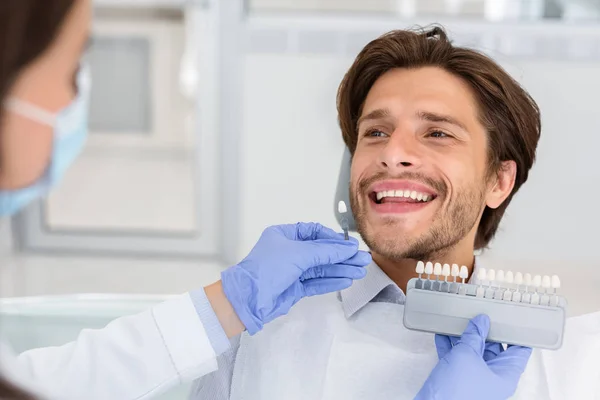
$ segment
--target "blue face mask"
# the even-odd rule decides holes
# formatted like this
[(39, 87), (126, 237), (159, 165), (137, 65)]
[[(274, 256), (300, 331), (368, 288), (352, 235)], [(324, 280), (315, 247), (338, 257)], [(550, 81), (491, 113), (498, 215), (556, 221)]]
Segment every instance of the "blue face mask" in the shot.
[(32, 104), (13, 98), (5, 101), (5, 109), (21, 116), (45, 125), (53, 126), (54, 132), (53, 150), (50, 163), (44, 175), (30, 186), (15, 190), (0, 190), (0, 216), (8, 216), (16, 213), (35, 200), (44, 196), (61, 180), (69, 166), (73, 163), (84, 147), (88, 131), (88, 124), (89, 102), (91, 87), (89, 69), (83, 64), (77, 76), (78, 93), (73, 102), (55, 115)]

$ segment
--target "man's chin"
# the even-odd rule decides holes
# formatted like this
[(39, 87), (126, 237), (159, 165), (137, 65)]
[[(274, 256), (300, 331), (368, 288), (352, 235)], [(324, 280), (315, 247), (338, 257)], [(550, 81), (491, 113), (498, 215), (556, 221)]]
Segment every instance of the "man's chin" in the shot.
[(359, 232), (361, 236), (371, 251), (391, 260), (396, 261), (406, 258), (412, 251), (410, 250), (414, 247), (415, 237), (420, 237), (419, 234), (411, 235), (413, 234), (397, 230), (389, 226), (385, 227), (382, 227), (374, 231), (368, 228)]
[(363, 226), (365, 227), (368, 234), (385, 237), (394, 237), (401, 238), (407, 242), (412, 239), (420, 237), (427, 233), (427, 229), (432, 226), (432, 222), (426, 219), (416, 219), (409, 216), (383, 216), (375, 215), (365, 219)]

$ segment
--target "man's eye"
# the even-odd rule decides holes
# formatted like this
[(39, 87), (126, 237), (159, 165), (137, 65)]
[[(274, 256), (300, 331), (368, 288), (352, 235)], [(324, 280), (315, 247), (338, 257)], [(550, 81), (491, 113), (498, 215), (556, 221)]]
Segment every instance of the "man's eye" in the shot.
[(445, 133), (446, 132), (438, 131), (434, 131), (429, 134), (431, 136), (429, 137), (440, 138), (445, 138), (450, 136)]
[(382, 137), (387, 136), (385, 133), (379, 130), (372, 130), (367, 132), (366, 136), (371, 137)]

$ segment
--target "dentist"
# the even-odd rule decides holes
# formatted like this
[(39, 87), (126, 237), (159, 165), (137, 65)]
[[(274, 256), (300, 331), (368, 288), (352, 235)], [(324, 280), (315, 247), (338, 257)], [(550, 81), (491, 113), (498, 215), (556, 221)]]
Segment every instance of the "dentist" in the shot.
[[(8, 345), (0, 346), (0, 397), (15, 399), (49, 398), (70, 399), (148, 399), (182, 383), (190, 381), (217, 369), (217, 357), (229, 348), (229, 339), (246, 330), (253, 335), (274, 319), (285, 314), (302, 298), (342, 290), (367, 274), (363, 267), (371, 262), (370, 254), (358, 250), (358, 243), (318, 224), (299, 224), (268, 227), (246, 259), (222, 273), (221, 280), (207, 287), (191, 291), (137, 315), (117, 319), (101, 330), (83, 330), (75, 342), (59, 347), (35, 349), (19, 355), (11, 354)], [(90, 84), (88, 69), (80, 62), (88, 37), (92, 8), (92, 0), (1, 0), (0, 5), (0, 215), (9, 216), (46, 194), (60, 179), (79, 153), (85, 142)]]

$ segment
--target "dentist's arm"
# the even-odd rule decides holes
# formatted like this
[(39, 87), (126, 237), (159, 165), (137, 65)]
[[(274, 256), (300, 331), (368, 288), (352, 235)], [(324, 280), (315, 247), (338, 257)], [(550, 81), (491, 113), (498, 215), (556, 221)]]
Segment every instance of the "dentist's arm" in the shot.
[(357, 240), (344, 241), (342, 235), (318, 224), (295, 224), (267, 228), (254, 248), (243, 261), (222, 273), (222, 280), (206, 288), (177, 297), (140, 314), (117, 319), (101, 330), (83, 330), (76, 341), (63, 346), (31, 350), (20, 355), (17, 361), (33, 382), (60, 399), (149, 399), (178, 385), (196, 379), (217, 369), (216, 357), (229, 347), (228, 339), (246, 330), (251, 334), (257, 333), (267, 323), (289, 311), (301, 298), (340, 290), (350, 286), (353, 280), (363, 278), (366, 273), (364, 267), (372, 261), (368, 253), (359, 251)]
[(519, 346), (511, 346), (506, 350), (498, 343), (486, 343), (490, 325), (489, 317), (481, 314), (470, 321), (461, 338), (454, 340), (450, 337), (437, 335), (435, 339), (440, 360), (414, 400), (462, 400), (471, 399), (506, 400), (514, 394), (521, 376), (524, 371), (531, 354), (531, 349)]

